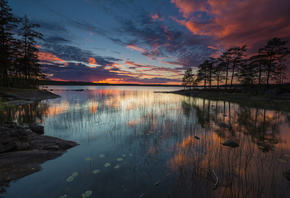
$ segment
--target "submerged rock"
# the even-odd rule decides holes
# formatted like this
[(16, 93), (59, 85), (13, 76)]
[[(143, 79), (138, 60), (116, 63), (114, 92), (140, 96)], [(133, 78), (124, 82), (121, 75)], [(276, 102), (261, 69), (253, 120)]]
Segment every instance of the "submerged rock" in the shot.
[(224, 123), (220, 123), (220, 124), (217, 125), (224, 128), (232, 129), (231, 128), (233, 127)]
[(239, 145), (239, 144), (231, 140), (227, 140), (223, 143), (221, 143), (222, 145), (231, 147), (235, 148), (233, 147), (238, 147)]
[(195, 139), (201, 139), (197, 136), (194, 136)]

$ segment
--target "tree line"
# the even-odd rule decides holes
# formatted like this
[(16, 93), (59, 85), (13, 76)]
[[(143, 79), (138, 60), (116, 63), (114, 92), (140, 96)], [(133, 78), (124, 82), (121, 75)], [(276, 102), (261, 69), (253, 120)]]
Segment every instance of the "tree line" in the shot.
[(257, 54), (247, 58), (247, 49), (246, 45), (233, 47), (225, 51), (217, 58), (211, 58), (206, 60), (198, 66), (197, 74), (193, 74), (192, 67), (186, 70), (182, 80), (182, 85), (185, 87), (194, 87), (201, 83), (203, 84), (204, 88), (212, 88), (214, 82), (218, 90), (221, 85), (226, 89), (232, 89), (234, 84), (240, 84), (244, 86), (248, 86), (256, 84), (260, 85), (264, 84), (268, 87), (270, 81), (274, 81), (278, 84), (283, 84), (284, 80), (287, 76), (287, 71), (286, 58), (289, 53), (288, 48), (284, 45), (289, 41), (284, 41), (280, 38), (274, 38), (269, 40), (263, 48), (259, 49)]
[(31, 22), (26, 15), (22, 18), (16, 18), (12, 13), (12, 9), (8, 6), (8, 1), (4, 0), (0, 0), (0, 86), (8, 86), (21, 87), (36, 86), (38, 80), (46, 78), (44, 77), (46, 76), (42, 73), (38, 58), (37, 41), (43, 37), (43, 35), (35, 30), (39, 25)]

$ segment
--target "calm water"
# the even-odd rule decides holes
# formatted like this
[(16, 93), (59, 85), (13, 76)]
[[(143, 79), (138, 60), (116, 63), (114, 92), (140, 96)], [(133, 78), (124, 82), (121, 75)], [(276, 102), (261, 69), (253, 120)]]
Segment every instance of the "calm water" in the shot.
[[(11, 110), (2, 119), (12, 120), (24, 125), (30, 123), (38, 123), (46, 127), (44, 134), (78, 142), (80, 145), (67, 151), (62, 157), (43, 163), (43, 170), (11, 183), (6, 192), (0, 195), (6, 198), (23, 197), (35, 198), (42, 197), (48, 198), (64, 196), (71, 197), (80, 197), (87, 191), (92, 191), (91, 197), (111, 198), (164, 197), (175, 197), (179, 198), (200, 197), (290, 197), (290, 182), (281, 174), (290, 169), (290, 116), (287, 112), (250, 108), (233, 103), (221, 101), (212, 101), (171, 94), (153, 93), (153, 91), (167, 91), (181, 89), (174, 87), (94, 87), (56, 86), (52, 88), (61, 98), (31, 104)], [(228, 139), (236, 141), (240, 146), (236, 148), (225, 147), (220, 144)], [(233, 126), (230, 129), (219, 127), (220, 122)], [(85, 91), (75, 91), (75, 89), (85, 89)], [(194, 139), (196, 135), (201, 139)]]

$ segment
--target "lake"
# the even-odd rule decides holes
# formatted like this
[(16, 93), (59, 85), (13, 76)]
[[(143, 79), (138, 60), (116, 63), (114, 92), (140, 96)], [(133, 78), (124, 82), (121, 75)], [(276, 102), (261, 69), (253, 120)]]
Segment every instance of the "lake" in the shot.
[[(154, 91), (170, 91), (182, 89), (178, 87), (133, 87), (111, 86), (48, 86), (54, 93), (59, 94), (61, 98), (38, 102), (11, 109), (6, 112), (1, 121), (14, 121), (22, 125), (37, 123), (44, 126), (45, 134), (52, 136), (74, 141), (81, 145), (71, 148), (59, 158), (45, 162), (41, 171), (10, 183), (5, 192), (0, 195), (6, 198), (25, 197), (29, 198), (76, 197), (127, 198), (148, 197), (153, 198), (168, 197), (172, 198), (211, 197), (290, 197), (290, 183), (283, 174), (290, 169), (290, 114), (286, 112), (254, 108), (224, 101), (215, 101), (172, 94), (154, 93)], [(228, 139), (236, 142), (240, 145), (235, 148), (221, 145)]]

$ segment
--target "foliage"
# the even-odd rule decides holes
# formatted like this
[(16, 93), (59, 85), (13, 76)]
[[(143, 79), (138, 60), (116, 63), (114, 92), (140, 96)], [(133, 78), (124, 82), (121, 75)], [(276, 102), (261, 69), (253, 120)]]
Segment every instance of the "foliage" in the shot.
[(3, 86), (7, 86), (9, 85), (8, 74), (12, 67), (12, 64), (16, 57), (15, 56), (17, 50), (16, 45), (16, 39), (12, 36), (14, 35), (13, 30), (17, 27), (17, 23), (20, 21), (14, 17), (13, 18), (12, 9), (8, 6), (8, 2), (5, 0), (0, 0), (0, 85)]
[(196, 82), (193, 76), (194, 76), (192, 69), (193, 68), (188, 68), (185, 72), (185, 73), (182, 80), (183, 83), (181, 84), (185, 87), (191, 87), (189, 88), (196, 86)]
[[(279, 38), (273, 38), (267, 42), (266, 46), (259, 50), (258, 54), (254, 55), (248, 59), (246, 59), (246, 49), (247, 51), (246, 45), (233, 47), (223, 52), (221, 56), (217, 58), (211, 58), (205, 61), (198, 66), (197, 77), (196, 82), (203, 82), (205, 88), (209, 87), (210, 89), (212, 86), (212, 82), (215, 81), (218, 89), (220, 87), (220, 83), (224, 82), (224, 88), (227, 89), (228, 85), (229, 76), (231, 76), (230, 83), (230, 90), (233, 86), (234, 78), (237, 78), (238, 82), (246, 86), (248, 86), (256, 83), (260, 85), (264, 83), (269, 84), (269, 79), (274, 80), (278, 84), (283, 84), (286, 77), (287, 67), (285, 64), (286, 58), (289, 53), (288, 48), (284, 45), (289, 41), (283, 41)], [(188, 83), (186, 74), (183, 78), (184, 85)]]
[(286, 46), (285, 48), (285, 44), (289, 41), (281, 41), (281, 39), (275, 37), (267, 42), (266, 46), (262, 48), (259, 51), (259, 55), (265, 60), (264, 64), (265, 68), (266, 75), (267, 73), (266, 79), (266, 83), (268, 86), (270, 78), (275, 79), (279, 78), (279, 76), (281, 76), (281, 73), (277, 71), (279, 70), (282, 72), (285, 72), (286, 70), (281, 68), (281, 63), (283, 66), (282, 62), (286, 61), (286, 57), (288, 53), (288, 50)]
[[(13, 16), (11, 12), (13, 10), (8, 6), (8, 1), (4, 0), (0, 0), (0, 86), (24, 86), (35, 85), (36, 80), (44, 77), (41, 71), (39, 62), (38, 57), (37, 40), (42, 38), (42, 35), (33, 29), (39, 27), (39, 25), (30, 22), (28, 18), (24, 15), (23, 19), (19, 19)], [(21, 24), (21, 27), (18, 25)]]

